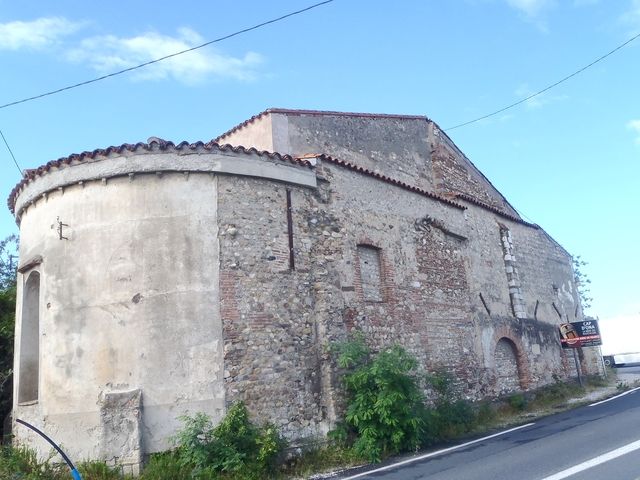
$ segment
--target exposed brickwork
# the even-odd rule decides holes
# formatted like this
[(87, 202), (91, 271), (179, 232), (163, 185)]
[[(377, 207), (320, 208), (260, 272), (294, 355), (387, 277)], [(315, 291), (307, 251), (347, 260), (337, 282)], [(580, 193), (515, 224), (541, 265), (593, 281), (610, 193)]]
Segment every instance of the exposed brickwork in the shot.
[[(503, 325), (496, 330), (494, 334), (494, 343), (496, 350), (496, 365), (498, 366), (498, 346), (501, 345), (501, 351), (503, 355), (506, 347), (505, 344), (511, 348), (515, 359), (518, 384), (519, 389), (525, 390), (531, 386), (531, 377), (528, 358), (525, 347), (522, 341), (523, 336), (518, 334), (509, 326)], [(506, 393), (499, 382), (499, 378), (505, 378), (503, 370), (502, 375), (499, 366), (498, 369), (498, 381), (496, 386), (497, 394)]]
[(483, 182), (474, 176), (468, 165), (463, 162), (451, 151), (441, 144), (436, 144), (433, 149), (431, 156), (433, 168), (434, 185), (439, 193), (463, 193), (469, 196), (498, 209), (502, 209), (504, 205), (502, 201), (494, 196)]
[(513, 342), (503, 337), (497, 343), (495, 349), (496, 381), (496, 394), (500, 396), (509, 393), (520, 390), (521, 388), (516, 348)]

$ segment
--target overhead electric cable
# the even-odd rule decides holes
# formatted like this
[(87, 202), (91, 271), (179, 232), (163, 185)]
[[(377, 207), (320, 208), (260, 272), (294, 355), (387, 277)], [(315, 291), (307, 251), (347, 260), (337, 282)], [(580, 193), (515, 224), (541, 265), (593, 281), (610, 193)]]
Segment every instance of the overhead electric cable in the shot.
[(496, 115), (510, 109), (527, 101), (555, 87), (577, 75), (601, 61), (608, 57), (617, 51), (621, 49), (633, 41), (640, 37), (640, 33), (639, 33), (618, 46), (609, 52), (571, 74), (535, 93), (521, 100), (488, 114), (466, 122), (444, 129), (445, 131), (449, 131), (455, 129), (477, 122)]
[(4, 135), (1, 129), (0, 131), (0, 135), (2, 138), (6, 147), (10, 154), (12, 158), (14, 163), (20, 172), (22, 176), (23, 172), (16, 159)]
[(93, 83), (145, 67), (158, 62), (184, 54), (233, 37), (265, 26), (305, 12), (323, 5), (333, 2), (335, 0), (326, 0), (307, 7), (258, 24), (215, 39), (194, 47), (155, 59), (141, 64), (85, 81), (23, 99), (0, 105), (0, 109), (6, 108), (12, 106), (34, 100)]

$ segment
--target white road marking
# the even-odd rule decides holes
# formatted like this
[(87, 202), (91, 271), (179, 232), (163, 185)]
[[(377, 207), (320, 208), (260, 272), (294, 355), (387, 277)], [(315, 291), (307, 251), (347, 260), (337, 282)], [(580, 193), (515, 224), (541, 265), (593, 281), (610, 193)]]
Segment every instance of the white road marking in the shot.
[(350, 480), (362, 477), (368, 475), (392, 469), (400, 466), (405, 465), (453, 451), (459, 449), (493, 438), (534, 425), (536, 423), (529, 423), (481, 438), (458, 445), (415, 457), (382, 467), (364, 472), (342, 479), (343, 480)]
[(640, 386), (635, 388), (631, 389), (624, 392), (620, 394), (615, 396), (589, 405), (589, 407), (591, 407), (599, 405), (616, 399), (634, 392), (638, 390), (640, 390)]
[(561, 480), (578, 473), (626, 454), (638, 449), (640, 449), (640, 440), (634, 442), (584, 462), (542, 479), (540, 480)]

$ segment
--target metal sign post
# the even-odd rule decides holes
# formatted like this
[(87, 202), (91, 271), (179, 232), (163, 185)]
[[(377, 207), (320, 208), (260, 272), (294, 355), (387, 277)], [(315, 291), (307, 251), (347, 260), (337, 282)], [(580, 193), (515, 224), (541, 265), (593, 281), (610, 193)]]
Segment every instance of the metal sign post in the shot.
[(573, 353), (578, 379), (580, 386), (580, 387), (584, 387), (583, 381), (581, 373), (581, 368), (579, 359), (577, 354), (576, 349), (573, 349)]

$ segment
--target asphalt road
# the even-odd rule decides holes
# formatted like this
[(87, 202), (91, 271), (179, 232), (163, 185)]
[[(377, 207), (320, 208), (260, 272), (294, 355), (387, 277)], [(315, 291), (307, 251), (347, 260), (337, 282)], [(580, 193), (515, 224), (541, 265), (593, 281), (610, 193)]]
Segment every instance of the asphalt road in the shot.
[(369, 468), (365, 471), (352, 471), (344, 474), (340, 479), (411, 480), (425, 479), (434, 480), (553, 480), (640, 480), (640, 388), (617, 398), (537, 420), (533, 424), (488, 438), (472, 440), (458, 447), (453, 446), (445, 450), (401, 459), (395, 463)]

